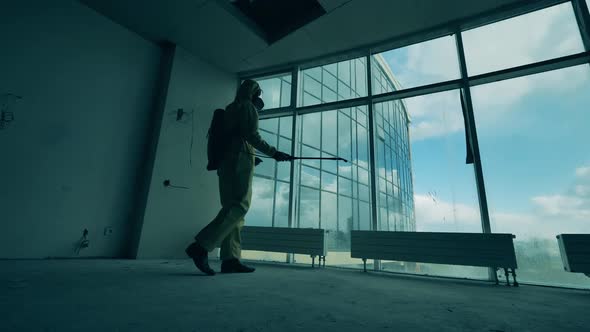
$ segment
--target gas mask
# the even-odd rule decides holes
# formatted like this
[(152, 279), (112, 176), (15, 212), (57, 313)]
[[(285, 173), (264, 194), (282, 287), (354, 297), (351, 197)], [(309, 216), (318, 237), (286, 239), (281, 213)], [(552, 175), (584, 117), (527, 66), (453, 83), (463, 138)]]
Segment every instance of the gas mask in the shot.
[(252, 102), (257, 109), (259, 111), (260, 111), (264, 108), (264, 104), (263, 100), (259, 97), (254, 97), (252, 101)]
[(259, 112), (260, 111), (264, 108), (264, 103), (260, 96), (261, 96), (262, 92), (261, 88), (260, 90), (259, 88), (254, 95), (252, 102)]

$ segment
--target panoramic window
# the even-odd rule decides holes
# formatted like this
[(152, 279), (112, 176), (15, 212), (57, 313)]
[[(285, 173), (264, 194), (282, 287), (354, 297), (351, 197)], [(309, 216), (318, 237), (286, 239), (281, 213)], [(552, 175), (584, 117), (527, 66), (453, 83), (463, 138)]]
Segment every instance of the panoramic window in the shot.
[(470, 76), (550, 59), (584, 51), (579, 31), (571, 3), (565, 3), (534, 12), (467, 31), (463, 33), (463, 39), (468, 72)]
[(588, 106), (590, 102), (590, 67), (586, 65), (474, 87), (472, 91), (473, 101), (489, 205), (492, 231), (500, 233), (512, 233), (516, 235), (515, 244), (519, 268), (519, 278), (523, 281), (581, 287), (588, 287), (588, 279), (583, 275), (564, 271), (555, 235), (563, 233), (590, 233), (590, 150), (587, 145), (590, 140), (590, 114)]
[(301, 83), (300, 92), (301, 96), (300, 101), (301, 106), (307, 106), (338, 101), (367, 96), (366, 61), (364, 57), (312, 68), (301, 71)]
[[(290, 164), (267, 160), (256, 168), (252, 207), (245, 224), (272, 227), (323, 228), (328, 232), (328, 265), (362, 268), (362, 261), (350, 258), (350, 231), (355, 230), (482, 233), (482, 219), (475, 179), (473, 161), (466, 140), (461, 90), (453, 90), (397, 100), (382, 101), (372, 105), (372, 127), (369, 122), (369, 105), (352, 106), (345, 101), (368, 95), (366, 57), (301, 70), (299, 74), (297, 105), (291, 105), (291, 73), (260, 78), (267, 110), (290, 106), (302, 107), (331, 103), (337, 104), (319, 112), (307, 107), (294, 116), (288, 109), (277, 118), (260, 120), (260, 131), (264, 138), (284, 151), (289, 151), (294, 143), (296, 157), (344, 157), (349, 163), (326, 160), (298, 160)], [(492, 233), (514, 233), (519, 280), (533, 283), (588, 288), (587, 279), (583, 275), (564, 272), (555, 236), (562, 233), (590, 233), (590, 154), (585, 144), (590, 141), (590, 111), (590, 67), (586, 64), (534, 75), (499, 81), (463, 89), (471, 91)], [(578, 53), (584, 50), (571, 2), (564, 2), (541, 10), (463, 32), (464, 50), (470, 77), (522, 65), (538, 62)], [(451, 35), (372, 55), (371, 94), (375, 95), (459, 79), (460, 75), (455, 35)], [(488, 279), (488, 268), (408, 262), (382, 261), (381, 268), (386, 271), (479, 279)], [(288, 255), (248, 251), (244, 257), (284, 261)], [(294, 254), (292, 262), (311, 263), (310, 256)], [(370, 137), (374, 142), (375, 159), (371, 160)], [(289, 225), (289, 201), (293, 208), (292, 221)], [(375, 174), (370, 174), (373, 161)]]
[(454, 36), (447, 36), (397, 49), (392, 50), (373, 55), (372, 72), (372, 84), (373, 94), (378, 94), (456, 79), (460, 78), (460, 73), (456, 48), (456, 44)]

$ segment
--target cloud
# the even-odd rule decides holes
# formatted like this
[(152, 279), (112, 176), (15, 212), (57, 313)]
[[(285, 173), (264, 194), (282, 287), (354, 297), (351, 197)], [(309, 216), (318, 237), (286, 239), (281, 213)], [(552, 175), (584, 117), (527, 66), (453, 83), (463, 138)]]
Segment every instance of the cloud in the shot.
[(440, 137), (458, 132), (463, 132), (464, 128), (464, 123), (458, 91), (448, 91), (439, 93), (411, 98), (405, 100), (411, 118), (410, 129), (410, 136), (412, 141), (418, 141), (430, 138)]
[(590, 167), (586, 166), (577, 168), (574, 173), (574, 181), (568, 189), (564, 193), (534, 196), (530, 199), (538, 212), (543, 215), (549, 217), (558, 222), (580, 224), (587, 232), (590, 231)]
[(534, 204), (538, 207), (543, 215), (554, 217), (564, 217), (568, 219), (586, 219), (590, 218), (590, 207), (586, 198), (573, 195), (563, 195), (555, 194), (557, 195), (541, 196), (536, 196), (531, 199)]
[(584, 167), (580, 167), (575, 170), (575, 174), (577, 177), (584, 178), (590, 177), (590, 166), (586, 166)]

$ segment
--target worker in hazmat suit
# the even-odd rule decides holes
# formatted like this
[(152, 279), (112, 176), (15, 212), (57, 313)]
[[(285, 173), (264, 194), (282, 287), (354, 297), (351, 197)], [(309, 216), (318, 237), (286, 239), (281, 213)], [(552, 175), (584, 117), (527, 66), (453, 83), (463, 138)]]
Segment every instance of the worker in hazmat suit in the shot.
[(290, 155), (279, 151), (263, 140), (258, 131), (258, 110), (262, 109), (263, 103), (260, 97), (262, 92), (258, 84), (252, 80), (247, 80), (242, 83), (237, 92), (235, 100), (226, 108), (224, 118), (224, 129), (228, 136), (227, 149), (218, 171), (219, 187), (222, 208), (216, 217), (203, 229), (195, 237), (195, 242), (188, 246), (186, 250), (187, 255), (192, 258), (197, 268), (208, 275), (215, 275), (208, 263), (208, 252), (212, 251), (217, 245), (221, 244), (220, 255), (222, 260), (221, 273), (238, 273), (253, 272), (254, 268), (243, 265), (240, 261), (241, 251), (241, 229), (244, 223), (244, 218), (250, 206), (252, 193), (252, 182), (255, 164), (255, 149), (279, 161), (288, 161), (292, 159)]

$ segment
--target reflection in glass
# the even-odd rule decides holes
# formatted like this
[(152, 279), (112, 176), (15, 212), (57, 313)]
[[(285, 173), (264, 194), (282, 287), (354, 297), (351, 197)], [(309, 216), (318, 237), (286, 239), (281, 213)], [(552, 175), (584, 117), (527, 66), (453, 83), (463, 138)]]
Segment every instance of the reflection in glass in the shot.
[(307, 106), (367, 96), (367, 84), (365, 58), (359, 58), (308, 69), (301, 71), (301, 85), (300, 89), (301, 99), (301, 106)]
[(460, 73), (456, 48), (456, 44), (454, 36), (448, 36), (423, 42), (405, 47), (376, 54), (372, 56), (372, 83), (373, 95), (378, 94), (456, 79), (460, 78)]

